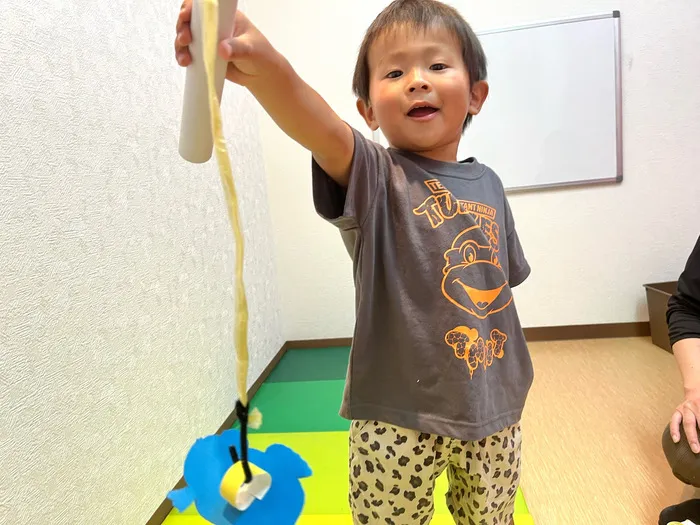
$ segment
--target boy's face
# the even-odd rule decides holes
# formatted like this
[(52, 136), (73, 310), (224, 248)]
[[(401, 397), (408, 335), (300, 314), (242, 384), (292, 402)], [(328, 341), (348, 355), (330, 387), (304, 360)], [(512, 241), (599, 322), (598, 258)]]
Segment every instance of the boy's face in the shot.
[(484, 82), (477, 82), (470, 90), (470, 80), (462, 55), (460, 44), (454, 36), (443, 27), (436, 26), (420, 31), (399, 27), (388, 30), (372, 44), (368, 57), (370, 76), (370, 105), (358, 100), (358, 109), (372, 130), (380, 129), (393, 147), (417, 153), (437, 160), (454, 161), (466, 118), (469, 113), (473, 115), (478, 113), (488, 93), (488, 85)]

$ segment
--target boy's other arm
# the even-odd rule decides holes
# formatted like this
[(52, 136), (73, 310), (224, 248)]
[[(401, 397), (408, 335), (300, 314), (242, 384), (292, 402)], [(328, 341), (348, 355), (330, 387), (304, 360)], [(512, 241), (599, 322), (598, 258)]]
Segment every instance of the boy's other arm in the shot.
[[(301, 79), (288, 62), (242, 12), (237, 11), (233, 37), (220, 43), (218, 51), (220, 56), (228, 61), (227, 79), (248, 89), (280, 128), (291, 138), (310, 151), (321, 168), (342, 187), (347, 187), (349, 174), (354, 148), (354, 137), (351, 129), (330, 107), (320, 95)], [(190, 27), (192, 0), (185, 0), (178, 17), (175, 50), (178, 63), (185, 67), (191, 63), (189, 48), (192, 38)]]

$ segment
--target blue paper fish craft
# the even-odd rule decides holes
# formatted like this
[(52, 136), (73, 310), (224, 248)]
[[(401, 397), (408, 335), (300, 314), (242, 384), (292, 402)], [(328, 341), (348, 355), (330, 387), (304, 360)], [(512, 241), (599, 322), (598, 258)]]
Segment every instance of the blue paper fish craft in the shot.
[(265, 452), (254, 449), (248, 449), (248, 462), (260, 468), (271, 476), (271, 485), (262, 499), (257, 499), (244, 511), (240, 511), (225, 500), (221, 493), (221, 481), (234, 463), (231, 452), (231, 447), (238, 447), (240, 443), (240, 431), (232, 428), (219, 435), (213, 435), (198, 439), (190, 449), (184, 463), (184, 476), (186, 487), (171, 491), (168, 496), (175, 508), (182, 512), (193, 503), (201, 516), (214, 525), (292, 525), (296, 523), (303, 509), (305, 497), (300, 479), (311, 476), (312, 472), (307, 463), (296, 453), (284, 445), (274, 444), (268, 447)]

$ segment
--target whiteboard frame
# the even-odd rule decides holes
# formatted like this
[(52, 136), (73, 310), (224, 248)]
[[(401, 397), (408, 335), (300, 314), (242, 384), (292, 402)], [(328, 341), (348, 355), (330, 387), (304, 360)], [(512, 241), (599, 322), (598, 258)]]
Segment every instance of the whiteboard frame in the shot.
[[(613, 18), (614, 26), (615, 96), (616, 116), (616, 172), (615, 176), (598, 179), (592, 179), (512, 187), (506, 188), (506, 193), (516, 193), (565, 187), (618, 183), (623, 182), (623, 132), (622, 98), (621, 43), (620, 11), (616, 10), (611, 12), (585, 16), (551, 20), (529, 24), (479, 31), (475, 32), (477, 36), (516, 31), (541, 27)], [(372, 131), (372, 139), (380, 144), (385, 142), (380, 130)]]

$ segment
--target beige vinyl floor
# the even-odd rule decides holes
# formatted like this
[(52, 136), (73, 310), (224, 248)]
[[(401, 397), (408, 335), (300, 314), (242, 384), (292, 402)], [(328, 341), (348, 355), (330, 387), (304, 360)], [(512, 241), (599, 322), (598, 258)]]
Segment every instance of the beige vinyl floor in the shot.
[(536, 525), (657, 525), (659, 510), (680, 500), (684, 487), (672, 474), (665, 460), (660, 442), (662, 432), (674, 408), (682, 399), (682, 381), (673, 357), (646, 338), (535, 342), (530, 346), (535, 369), (535, 379), (523, 420), (523, 467), (522, 488)]

